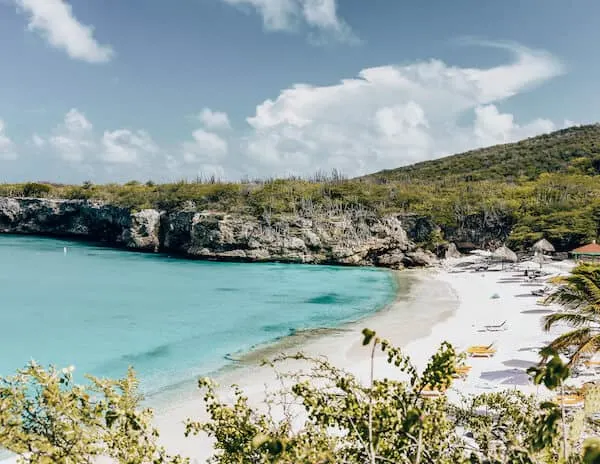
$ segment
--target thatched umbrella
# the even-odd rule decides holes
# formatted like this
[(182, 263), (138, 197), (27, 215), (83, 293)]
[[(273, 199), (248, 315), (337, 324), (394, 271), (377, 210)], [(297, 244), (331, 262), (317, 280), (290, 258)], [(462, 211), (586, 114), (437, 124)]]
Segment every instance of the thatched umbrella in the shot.
[(493, 252), (492, 258), (497, 261), (506, 262), (510, 262), (514, 263), (518, 261), (518, 257), (515, 252), (514, 252), (504, 245)]
[(551, 258), (546, 256), (541, 252), (536, 252), (533, 258), (532, 257), (532, 261), (538, 264), (539, 264), (540, 269), (542, 269), (544, 263), (550, 262)]
[(532, 246), (532, 250), (536, 253), (551, 253), (555, 252), (555, 248), (554, 247), (549, 241), (544, 238), (537, 242)]

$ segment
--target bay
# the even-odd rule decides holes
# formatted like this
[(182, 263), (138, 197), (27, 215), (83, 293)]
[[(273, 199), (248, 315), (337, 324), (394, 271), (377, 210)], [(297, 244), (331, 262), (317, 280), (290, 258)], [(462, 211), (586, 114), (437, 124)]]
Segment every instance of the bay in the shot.
[(243, 352), (286, 336), (296, 330), (338, 327), (377, 311), (395, 298), (395, 281), (389, 270), (264, 263), (228, 263), (187, 260), (161, 255), (136, 253), (69, 241), (35, 237), (3, 235), (0, 239), (0, 375), (10, 375), (31, 360), (60, 367), (75, 365), (78, 380), (85, 373), (114, 378), (123, 376), (130, 365), (138, 372), (144, 393), (151, 395), (226, 367), (228, 354)]

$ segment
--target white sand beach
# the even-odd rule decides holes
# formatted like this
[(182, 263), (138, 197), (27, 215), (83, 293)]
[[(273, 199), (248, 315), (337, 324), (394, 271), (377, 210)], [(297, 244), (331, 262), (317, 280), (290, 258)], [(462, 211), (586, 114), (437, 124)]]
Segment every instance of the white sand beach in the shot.
[[(367, 350), (361, 346), (361, 330), (366, 327), (373, 329), (409, 354), (417, 367), (423, 368), (429, 358), (444, 340), (452, 343), (460, 352), (472, 345), (494, 345), (497, 353), (491, 358), (468, 358), (467, 363), (473, 367), (466, 380), (457, 380), (448, 394), (451, 400), (460, 394), (479, 393), (511, 389), (543, 395), (548, 393), (531, 384), (524, 370), (538, 362), (537, 350), (560, 332), (546, 333), (541, 328), (541, 317), (548, 312), (548, 308), (537, 305), (539, 298), (531, 295), (531, 291), (540, 287), (517, 275), (517, 271), (481, 272), (452, 272), (448, 262), (443, 269), (412, 271), (418, 279), (407, 298), (372, 316), (349, 326), (345, 331), (317, 337), (287, 351), (300, 351), (313, 355), (324, 355), (337, 366), (351, 372), (364, 381), (368, 378), (369, 362)], [(197, 462), (203, 462), (211, 453), (210, 442), (204, 438), (183, 439), (183, 421), (188, 417), (199, 419), (205, 417), (200, 392), (162, 411), (157, 417), (156, 423), (160, 430), (163, 442), (170, 450), (179, 452)], [(250, 364), (223, 375), (217, 381), (224, 387), (234, 383), (242, 387), (254, 405), (260, 406), (266, 390), (279, 388), (271, 369)], [(398, 371), (379, 357), (376, 362), (375, 375), (394, 378)], [(572, 262), (546, 264), (545, 271), (555, 274), (565, 274), (573, 267)], [(487, 325), (502, 325), (504, 330), (489, 331), (482, 329)], [(228, 398), (227, 389), (223, 388), (223, 397)]]

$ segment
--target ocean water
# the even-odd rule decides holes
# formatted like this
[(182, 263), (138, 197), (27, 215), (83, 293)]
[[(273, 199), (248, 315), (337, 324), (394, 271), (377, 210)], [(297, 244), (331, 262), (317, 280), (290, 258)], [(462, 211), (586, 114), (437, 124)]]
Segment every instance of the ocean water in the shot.
[(85, 373), (113, 378), (123, 376), (130, 365), (138, 372), (144, 393), (151, 395), (227, 366), (226, 354), (244, 351), (287, 335), (292, 330), (339, 326), (346, 322), (356, 320), (383, 307), (395, 297), (395, 285), (391, 272), (375, 269), (279, 264), (246, 264), (191, 261), (161, 255), (143, 254), (87, 245), (82, 243), (42, 238), (0, 235), (0, 375), (10, 375), (31, 360), (60, 367), (75, 365), (78, 379)]

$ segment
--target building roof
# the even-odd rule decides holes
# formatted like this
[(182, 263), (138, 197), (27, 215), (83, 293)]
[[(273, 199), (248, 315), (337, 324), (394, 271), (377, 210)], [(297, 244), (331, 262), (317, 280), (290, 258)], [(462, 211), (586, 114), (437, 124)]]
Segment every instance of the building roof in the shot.
[(595, 243), (592, 243), (578, 248), (572, 251), (573, 254), (600, 254), (600, 245)]

